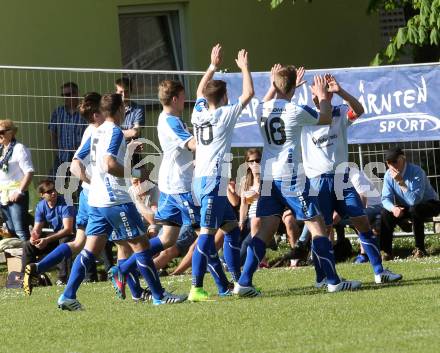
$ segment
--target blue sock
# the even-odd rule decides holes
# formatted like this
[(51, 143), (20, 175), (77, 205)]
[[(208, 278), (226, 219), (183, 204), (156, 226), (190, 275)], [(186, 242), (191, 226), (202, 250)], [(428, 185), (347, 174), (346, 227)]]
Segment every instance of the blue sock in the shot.
[[(137, 270), (135, 256), (131, 256), (134, 257), (134, 266), (130, 266), (130, 271), (126, 273), (126, 281), (132, 294), (132, 297), (139, 300), (142, 294), (142, 288), (140, 284), (139, 278), (139, 274)], [(130, 257), (129, 259), (119, 259), (118, 262), (118, 267), (121, 268), (121, 267), (124, 263), (129, 262)]]
[(137, 271), (136, 255), (134, 252), (130, 257), (121, 263), (120, 264), (118, 260), (118, 265), (120, 272), (124, 275), (129, 275), (127, 274), (133, 271)]
[(67, 243), (63, 243), (58, 246), (41, 260), (37, 265), (37, 271), (40, 273), (45, 272), (59, 263), (64, 259), (68, 259), (72, 257), (72, 252), (70, 248)]
[(79, 287), (85, 277), (87, 272), (95, 260), (95, 256), (90, 252), (85, 249), (83, 249), (76, 258), (72, 266), (71, 273), (69, 277), (68, 282), (64, 291), (64, 296), (69, 299), (76, 299), (76, 294)]
[(162, 299), (164, 290), (161, 285), (159, 277), (153, 261), (151, 252), (149, 249), (141, 252), (135, 253), (136, 257), (136, 262), (139, 270), (141, 274), (147, 283), (151, 291), (154, 298), (157, 299)]
[(252, 286), (252, 278), (260, 263), (264, 257), (266, 252), (266, 245), (263, 240), (256, 237), (253, 237), (247, 249), (247, 254), (245, 263), (243, 269), (243, 271), (238, 282), (241, 286)]
[(210, 247), (209, 240), (214, 237), (207, 234), (200, 234), (197, 239), (192, 258), (192, 285), (196, 287), (203, 287), (203, 281), (204, 277), (207, 267), (207, 258), (209, 251)]
[(375, 274), (378, 274), (384, 271), (383, 270), (382, 261), (378, 244), (377, 239), (373, 234), (371, 230), (367, 232), (359, 232), (359, 238), (362, 245), (368, 257), (373, 268)]
[(325, 277), (326, 279), (326, 275), (322, 266), (321, 261), (317, 255), (314, 250), (313, 243), (312, 246), (312, 250), (311, 248), (312, 258), (314, 265), (316, 276), (316, 281), (317, 283), (321, 282)]
[(210, 238), (209, 245), (210, 246), (208, 256), (208, 269), (212, 276), (217, 286), (219, 293), (224, 293), (228, 290), (228, 286), (229, 282), (226, 276), (215, 246), (214, 235), (212, 235), (208, 237)]
[(240, 266), (240, 248), (239, 243), (240, 231), (238, 227), (236, 227), (230, 232), (225, 234), (224, 238), (224, 242), (223, 251), (225, 261), (228, 267), (228, 269), (232, 276), (234, 282), (237, 282), (240, 277), (241, 273)]
[(156, 236), (149, 240), (150, 244), (150, 248), (149, 250), (151, 251), (152, 255), (153, 256), (160, 253), (160, 252), (164, 250), (163, 244), (158, 236)]
[(337, 274), (335, 266), (335, 262), (333, 250), (331, 241), (325, 236), (317, 236), (312, 239), (312, 250), (317, 257), (326, 276), (329, 284), (336, 284), (340, 283), (340, 279)]

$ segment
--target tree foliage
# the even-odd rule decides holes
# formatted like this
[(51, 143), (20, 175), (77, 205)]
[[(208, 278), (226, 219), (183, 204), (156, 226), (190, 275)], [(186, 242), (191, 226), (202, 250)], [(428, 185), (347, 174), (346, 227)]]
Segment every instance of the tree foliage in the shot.
[[(378, 65), (385, 63), (394, 63), (398, 58), (398, 54), (408, 45), (412, 45), (416, 47), (422, 47), (426, 45), (433, 45), (438, 46), (440, 42), (440, 0), (370, 0), (368, 5), (367, 12), (370, 13), (376, 12), (382, 9), (389, 11), (397, 8), (410, 7), (414, 15), (407, 20), (406, 26), (399, 28), (397, 32), (391, 39), (386, 49), (376, 55), (371, 64)], [(276, 8), (282, 4), (284, 0), (257, 0), (260, 1), (270, 1), (270, 5), (272, 9)], [(310, 3), (313, 0), (303, 0)], [(293, 5), (296, 0), (292, 0)]]
[(420, 47), (427, 45), (433, 45), (438, 46), (440, 42), (440, 0), (370, 0), (368, 12), (378, 11), (379, 9), (392, 10), (396, 8), (407, 6), (412, 8), (415, 15), (408, 19), (406, 26), (399, 28), (396, 34), (391, 39), (386, 49), (376, 55), (372, 62), (372, 65), (379, 65), (383, 63), (392, 63), (396, 61), (399, 54), (406, 45), (412, 45)]
[[(258, 0), (259, 2), (266, 1), (270, 1), (270, 7), (273, 9), (277, 8), (280, 5), (285, 1), (283, 0)], [(313, 1), (311, 0), (304, 0), (304, 1), (309, 3)], [(291, 0), (292, 4), (295, 4), (295, 0)]]

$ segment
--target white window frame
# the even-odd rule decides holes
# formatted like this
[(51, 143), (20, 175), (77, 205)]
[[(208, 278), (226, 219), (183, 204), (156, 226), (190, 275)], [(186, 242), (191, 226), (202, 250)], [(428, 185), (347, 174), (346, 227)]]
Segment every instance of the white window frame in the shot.
[[(178, 71), (185, 70), (188, 66), (187, 64), (186, 37), (184, 22), (184, 3), (176, 3), (172, 4), (157, 4), (145, 5), (123, 6), (118, 6), (118, 19), (120, 15), (133, 14), (159, 16), (166, 16), (169, 30), (171, 35), (173, 55), (174, 55), (176, 66)], [(177, 51), (171, 17), (170, 16), (170, 12), (177, 12), (179, 23), (179, 31), (181, 47), (182, 62), (180, 62)]]

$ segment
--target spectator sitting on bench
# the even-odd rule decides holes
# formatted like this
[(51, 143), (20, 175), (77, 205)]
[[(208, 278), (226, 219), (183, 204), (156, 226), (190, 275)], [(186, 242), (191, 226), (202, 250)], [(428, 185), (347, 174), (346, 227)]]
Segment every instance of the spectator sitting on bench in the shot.
[[(55, 188), (54, 183), (50, 180), (43, 180), (38, 187), (38, 191), (43, 199), (36, 205), (35, 216), (35, 223), (32, 231), (30, 240), (25, 242), (23, 246), (22, 269), (23, 274), (26, 265), (37, 262), (37, 258), (46, 255), (61, 243), (72, 240), (74, 232), (75, 214), (75, 210), (73, 206), (68, 206), (63, 197), (59, 196)], [(67, 281), (68, 273), (72, 259), (66, 260), (65, 258), (58, 266), (58, 279), (57, 284), (65, 284)], [(42, 230), (46, 224), (54, 230), (50, 233), (43, 233)]]
[(381, 247), (384, 259), (388, 259), (392, 258), (392, 244), (394, 228), (404, 220), (409, 218), (413, 225), (413, 230), (415, 238), (415, 249), (412, 254), (416, 259), (427, 255), (425, 245), (424, 223), (426, 218), (436, 216), (440, 213), (440, 202), (423, 169), (419, 166), (407, 162), (403, 150), (396, 146), (385, 152), (385, 159), (389, 169), (385, 174), (382, 192), (382, 204), (384, 208), (381, 214)]

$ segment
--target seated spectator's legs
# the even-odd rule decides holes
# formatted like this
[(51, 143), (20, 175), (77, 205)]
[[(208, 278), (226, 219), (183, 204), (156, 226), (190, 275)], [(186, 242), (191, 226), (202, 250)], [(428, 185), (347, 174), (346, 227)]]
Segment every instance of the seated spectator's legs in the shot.
[(285, 226), (288, 240), (290, 247), (293, 248), (298, 240), (301, 233), (298, 225), (295, 218), (290, 210), (284, 212), (282, 220)]
[(191, 267), (192, 259), (193, 252), (196, 245), (195, 241), (189, 248), (187, 253), (176, 268), (171, 274), (172, 275), (182, 275), (187, 269)]
[(310, 240), (311, 234), (309, 230), (306, 225), (305, 223), (304, 226), (302, 230), (301, 234), (298, 240), (298, 242), (301, 242), (305, 244)]
[(380, 243), (380, 247), (383, 251), (389, 255), (393, 254), (392, 253), (392, 245), (394, 229), (399, 221), (400, 220), (394, 217), (393, 213), (385, 209), (382, 209), (381, 214), (381, 224), (380, 228), (381, 230)]
[[(70, 258), (63, 258), (61, 262), (58, 265), (58, 280), (62, 282), (63, 283), (67, 283), (68, 276), (71, 268), (72, 262), (72, 257), (68, 257)], [(67, 243), (73, 240), (73, 235), (61, 238), (56, 246), (57, 246), (63, 243)]]
[(185, 256), (189, 250), (189, 249), (194, 242), (197, 239), (197, 235), (191, 225), (183, 225), (180, 230), (178, 238), (175, 244), (178, 250), (179, 254), (178, 256)]
[(414, 206), (409, 208), (408, 214), (411, 219), (413, 223), (413, 228), (415, 239), (415, 247), (425, 252), (425, 242), (424, 225), (424, 221), (428, 218), (436, 216), (440, 213), (440, 201), (432, 200), (427, 201)]
[(58, 244), (58, 242), (53, 242), (48, 244), (45, 248), (40, 250), (35, 246), (30, 243), (30, 241), (26, 241), (23, 245), (22, 266), (21, 272), (24, 273), (25, 268), (29, 263), (33, 263), (37, 262), (37, 257), (41, 257), (43, 255), (47, 254), (53, 250), (54, 249), (55, 249)]
[(8, 231), (12, 236), (16, 237), (16, 235), (14, 225), (12, 221), (12, 218), (9, 211), (9, 207), (6, 205), (1, 205), (1, 211), (2, 217), (6, 225)]
[(176, 245), (174, 245), (162, 251), (158, 256), (153, 259), (155, 266), (157, 270), (164, 269), (168, 264), (171, 261), (175, 258), (180, 256), (180, 253)]
[(162, 251), (154, 260), (155, 265), (157, 269), (161, 269), (165, 267), (172, 260), (177, 257), (181, 256), (185, 256), (191, 246), (197, 238), (197, 236), (191, 225), (183, 225), (180, 229), (176, 244)]

